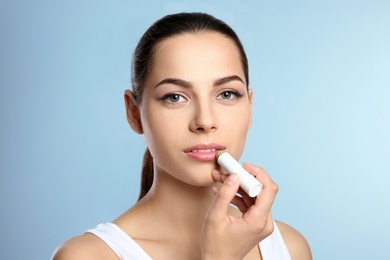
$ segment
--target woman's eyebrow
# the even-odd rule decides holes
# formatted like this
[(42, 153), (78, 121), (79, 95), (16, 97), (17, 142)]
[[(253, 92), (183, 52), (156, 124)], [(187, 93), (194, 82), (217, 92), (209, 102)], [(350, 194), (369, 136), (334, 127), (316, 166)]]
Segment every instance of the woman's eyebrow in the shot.
[(166, 78), (159, 82), (154, 88), (156, 88), (161, 85), (166, 84), (171, 84), (179, 86), (185, 88), (193, 88), (193, 85), (191, 83), (184, 80), (173, 78)]
[[(170, 84), (179, 86), (185, 88), (189, 89), (193, 88), (193, 84), (192, 83), (181, 79), (173, 78), (165, 78), (157, 84), (156, 84), (154, 88), (156, 88), (161, 85), (166, 84)], [(213, 82), (213, 86), (217, 87), (218, 86), (228, 83), (232, 81), (238, 81), (244, 84), (245, 86), (245, 83), (243, 79), (236, 75), (230, 75), (232, 76), (228, 76), (217, 79)]]
[(243, 79), (236, 75), (233, 75), (229, 76), (217, 79), (218, 80), (215, 80), (213, 85), (215, 86), (219, 86), (230, 82), (233, 81), (239, 81), (243, 83), (245, 86), (245, 83)]

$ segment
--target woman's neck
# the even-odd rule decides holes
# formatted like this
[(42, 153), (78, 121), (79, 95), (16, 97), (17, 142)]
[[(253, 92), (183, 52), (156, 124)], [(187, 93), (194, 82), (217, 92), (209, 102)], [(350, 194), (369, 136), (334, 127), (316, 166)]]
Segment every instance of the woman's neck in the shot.
[(156, 210), (161, 210), (165, 212), (169, 212), (169, 217), (175, 219), (176, 224), (181, 221), (186, 222), (190, 221), (195, 222), (201, 220), (202, 224), (205, 215), (210, 207), (214, 197), (211, 186), (194, 186), (183, 182), (166, 173), (163, 173), (156, 177), (154, 182), (149, 192), (145, 197), (145, 200), (152, 204)]
[[(146, 239), (150, 237), (163, 240), (176, 239), (179, 232), (183, 238), (183, 236), (193, 240), (199, 239), (202, 229), (205, 216), (212, 203), (214, 196), (212, 192), (212, 187), (196, 186), (190, 185), (183, 182), (166, 173), (162, 173), (155, 176), (154, 182), (148, 193), (133, 207), (126, 213), (114, 222), (119, 223), (125, 230), (128, 226), (128, 232), (131, 236)], [(141, 227), (143, 229), (136, 228), (136, 226)]]

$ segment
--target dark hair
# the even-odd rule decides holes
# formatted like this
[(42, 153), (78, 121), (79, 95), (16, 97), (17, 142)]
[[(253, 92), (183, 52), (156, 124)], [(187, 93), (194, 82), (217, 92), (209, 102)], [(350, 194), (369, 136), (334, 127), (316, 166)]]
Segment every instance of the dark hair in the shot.
[[(132, 89), (135, 101), (138, 105), (141, 103), (145, 80), (149, 72), (155, 48), (162, 41), (167, 38), (186, 33), (198, 33), (204, 31), (210, 31), (220, 33), (233, 41), (239, 50), (246, 81), (248, 86), (249, 82), (248, 63), (245, 51), (237, 35), (231, 27), (222, 21), (208, 14), (202, 13), (180, 13), (168, 15), (158, 20), (153, 24), (149, 28), (143, 35), (137, 45), (133, 55), (132, 62), (131, 78), (132, 82)], [(153, 168), (153, 158), (148, 148), (147, 148), (144, 156), (144, 160), (142, 169), (141, 186), (140, 194), (138, 200), (140, 200), (149, 190), (153, 182), (154, 169)]]

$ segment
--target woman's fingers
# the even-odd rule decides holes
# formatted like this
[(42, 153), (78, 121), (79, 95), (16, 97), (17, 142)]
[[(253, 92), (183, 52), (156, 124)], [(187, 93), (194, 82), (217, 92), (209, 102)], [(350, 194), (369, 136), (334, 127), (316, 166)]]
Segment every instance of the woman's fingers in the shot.
[(259, 195), (257, 196), (255, 201), (250, 210), (246, 212), (246, 218), (252, 218), (256, 219), (268, 217), (268, 212), (270, 212), (273, 203), (275, 198), (278, 191), (278, 186), (262, 168), (246, 163), (245, 162), (244, 168), (253, 175), (263, 184), (263, 188)]
[(222, 174), (219, 170), (215, 169), (212, 172), (212, 176), (215, 182), (223, 183), (227, 178), (229, 176), (226, 174)]
[(218, 190), (216, 196), (212, 205), (207, 215), (208, 219), (214, 221), (225, 221), (231, 201), (235, 198), (237, 191), (239, 187), (239, 176), (236, 174), (231, 174), (224, 182), (222, 186)]
[[(262, 168), (248, 163), (244, 163), (243, 166), (247, 171), (258, 179), (263, 185), (263, 189), (257, 197), (253, 198), (246, 194), (241, 188), (237, 191), (241, 196), (233, 197), (231, 203), (235, 205), (239, 208), (241, 212), (246, 213), (245, 216), (248, 221), (251, 217), (255, 221), (259, 219), (263, 219), (267, 217), (266, 213), (270, 211), (275, 198), (278, 191), (278, 186), (273, 181), (267, 173)], [(219, 170), (214, 170), (212, 176), (213, 174), (213, 179), (217, 182), (224, 182), (229, 176), (229, 174), (222, 174)], [(248, 213), (248, 208), (250, 210)]]
[[(241, 187), (238, 192), (234, 198), (232, 199), (230, 203), (234, 205), (243, 213), (245, 213), (250, 205), (245, 202), (242, 197), (238, 195), (240, 192)], [(219, 189), (215, 187), (213, 187), (213, 191), (214, 195), (217, 195)]]
[[(215, 198), (206, 216), (203, 228), (201, 246), (203, 256), (208, 256), (212, 259), (241, 259), (256, 245), (273, 231), (273, 222), (271, 214), (271, 207), (277, 192), (277, 186), (262, 168), (248, 164), (244, 164), (244, 168), (258, 179), (263, 185), (263, 189), (258, 197), (252, 198), (239, 187), (240, 180), (237, 174), (227, 175), (215, 170), (212, 173), (214, 181), (224, 183), (214, 190)], [(233, 216), (228, 213), (230, 204), (235, 204), (242, 213), (242, 217)]]

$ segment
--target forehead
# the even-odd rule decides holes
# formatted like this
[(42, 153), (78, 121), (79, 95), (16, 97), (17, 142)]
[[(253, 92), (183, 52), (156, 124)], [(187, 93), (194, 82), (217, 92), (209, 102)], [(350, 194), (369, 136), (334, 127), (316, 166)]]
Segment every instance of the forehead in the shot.
[[(221, 76), (225, 76), (228, 74), (237, 74), (244, 75), (243, 67), (239, 50), (233, 40), (217, 32), (212, 32), (207, 31), (195, 33), (186, 33), (165, 39), (158, 44), (154, 50), (150, 71), (151, 75), (172, 74), (177, 74), (169, 76), (189, 76), (193, 76), (201, 74), (208, 75), (214, 73), (216, 77)], [(199, 73), (190, 73), (195, 71)]]

